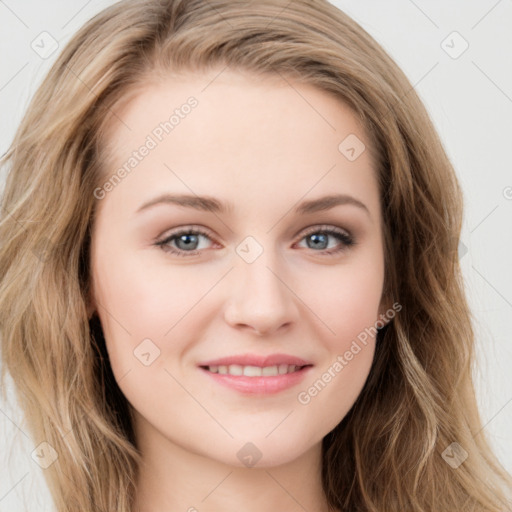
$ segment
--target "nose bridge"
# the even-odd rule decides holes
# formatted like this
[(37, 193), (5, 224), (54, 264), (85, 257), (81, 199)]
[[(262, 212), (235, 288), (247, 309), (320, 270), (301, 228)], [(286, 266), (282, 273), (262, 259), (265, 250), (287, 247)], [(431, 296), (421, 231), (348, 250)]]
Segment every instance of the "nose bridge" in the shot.
[(238, 259), (233, 276), (233, 280), (229, 303), (226, 313), (226, 320), (233, 325), (242, 324), (250, 326), (261, 333), (277, 329), (282, 325), (292, 322), (296, 319), (297, 315), (295, 296), (289, 288), (285, 267), (275, 248), (269, 243), (264, 245), (252, 237), (247, 237), (236, 249)]

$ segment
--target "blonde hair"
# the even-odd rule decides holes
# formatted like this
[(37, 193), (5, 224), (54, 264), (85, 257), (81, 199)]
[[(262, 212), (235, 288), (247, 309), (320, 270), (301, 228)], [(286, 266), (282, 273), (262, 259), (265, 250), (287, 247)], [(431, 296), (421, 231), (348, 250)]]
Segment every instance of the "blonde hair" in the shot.
[[(33, 98), (2, 165), (9, 166), (0, 219), (0, 319), (2, 383), (7, 369), (15, 385), (16, 395), (36, 443), (47, 441), (56, 451), (59, 459), (44, 472), (58, 512), (109, 511), (132, 512), (141, 455), (136, 448), (129, 407), (111, 372), (98, 319), (86, 316), (90, 282), (89, 243), (97, 202), (93, 193), (105, 174), (103, 138), (119, 106), (150, 79), (177, 70), (193, 71), (221, 67), (273, 74), (313, 85), (349, 104), (363, 122), (375, 150), (385, 232), (385, 296), (404, 305), (400, 312), (378, 335), (374, 362), (364, 389), (343, 421), (323, 439), (322, 482), (330, 507), (350, 512), (505, 511), (511, 479), (490, 449), (479, 417), (471, 373), (474, 362), (474, 337), (471, 314), (465, 296), (457, 253), (462, 217), (462, 195), (456, 176), (424, 107), (407, 78), (390, 57), (357, 23), (325, 0), (260, 0), (256, 3), (237, 0), (127, 0), (105, 9), (82, 27), (64, 49)], [(443, 460), (442, 453), (455, 441), (470, 455), (456, 470)]]

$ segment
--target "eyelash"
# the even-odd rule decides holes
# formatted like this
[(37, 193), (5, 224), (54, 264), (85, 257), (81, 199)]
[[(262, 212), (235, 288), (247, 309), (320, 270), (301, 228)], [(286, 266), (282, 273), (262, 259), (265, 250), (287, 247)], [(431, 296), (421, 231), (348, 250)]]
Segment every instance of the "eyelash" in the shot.
[[(320, 233), (330, 235), (338, 239), (342, 244), (339, 249), (333, 250), (314, 251), (321, 255), (330, 256), (335, 256), (356, 244), (354, 238), (341, 229), (328, 226), (316, 226), (307, 230), (302, 236), (301, 241), (309, 235)], [(202, 250), (187, 251), (179, 250), (167, 245), (173, 240), (185, 234), (192, 235), (202, 235), (210, 239), (210, 234), (201, 228), (191, 226), (173, 233), (161, 240), (157, 241), (154, 245), (159, 247), (165, 252), (182, 257), (193, 256), (199, 254)]]

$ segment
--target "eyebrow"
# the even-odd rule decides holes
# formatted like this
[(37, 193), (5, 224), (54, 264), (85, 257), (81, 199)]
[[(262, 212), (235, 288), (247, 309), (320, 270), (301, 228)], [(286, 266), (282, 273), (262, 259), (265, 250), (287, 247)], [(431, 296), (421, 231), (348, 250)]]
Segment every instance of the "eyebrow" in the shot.
[[(224, 213), (233, 211), (233, 204), (222, 202), (215, 198), (210, 196), (202, 196), (182, 194), (171, 194), (165, 193), (150, 200), (139, 207), (136, 213), (146, 210), (154, 206), (162, 204), (176, 205), (191, 208), (202, 211), (208, 211), (216, 213)], [(366, 205), (359, 200), (349, 195), (343, 194), (334, 194), (311, 200), (304, 201), (297, 206), (294, 210), (295, 214), (303, 215), (328, 210), (339, 205), (350, 205), (355, 206), (365, 211), (369, 215), (371, 215)]]

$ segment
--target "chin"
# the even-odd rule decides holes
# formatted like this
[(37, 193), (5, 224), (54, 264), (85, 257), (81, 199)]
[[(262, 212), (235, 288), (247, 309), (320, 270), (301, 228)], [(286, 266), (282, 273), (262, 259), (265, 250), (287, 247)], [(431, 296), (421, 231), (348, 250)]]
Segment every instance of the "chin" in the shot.
[(266, 439), (264, 435), (255, 436), (247, 435), (244, 441), (237, 440), (230, 444), (235, 445), (234, 452), (234, 457), (225, 458), (226, 452), (223, 453), (222, 461), (229, 465), (239, 467), (269, 468), (284, 465), (297, 459), (314, 447), (314, 445), (308, 445), (301, 443), (301, 440), (285, 435), (281, 436), (275, 435), (274, 439), (269, 439), (275, 434), (272, 434)]

